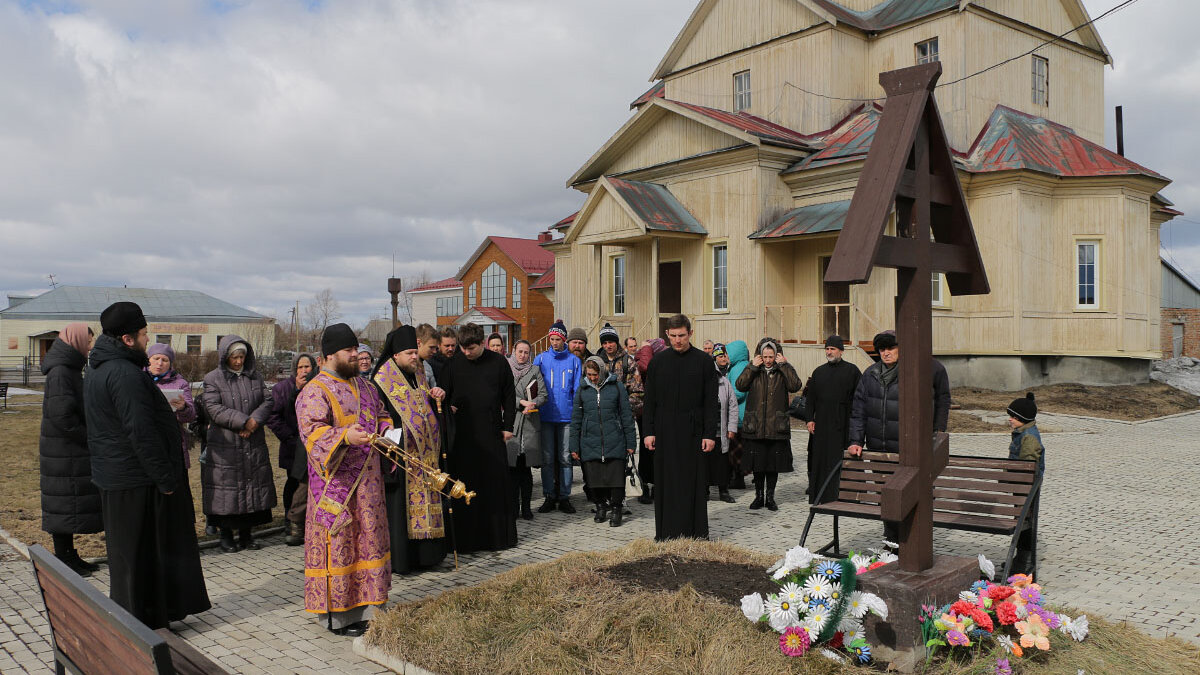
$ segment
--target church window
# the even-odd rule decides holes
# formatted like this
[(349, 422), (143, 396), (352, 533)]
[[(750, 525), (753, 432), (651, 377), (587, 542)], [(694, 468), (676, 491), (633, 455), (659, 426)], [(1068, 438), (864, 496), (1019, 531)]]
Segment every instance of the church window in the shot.
[(734, 94), (734, 112), (748, 110), (752, 104), (750, 70), (745, 70), (733, 74)]

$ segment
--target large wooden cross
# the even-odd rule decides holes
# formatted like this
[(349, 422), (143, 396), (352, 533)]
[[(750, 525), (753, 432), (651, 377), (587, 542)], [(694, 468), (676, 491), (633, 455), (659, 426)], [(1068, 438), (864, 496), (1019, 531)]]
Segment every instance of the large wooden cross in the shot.
[[(882, 488), (881, 511), (884, 520), (899, 523), (899, 565), (905, 571), (921, 571), (934, 566), (932, 539), (933, 482), (947, 463), (949, 445), (946, 433), (934, 434), (932, 383), (932, 272), (943, 272), (952, 295), (987, 294), (989, 285), (933, 92), (942, 67), (936, 62), (880, 74), (880, 82), (888, 97), (843, 227), (825, 277), (825, 282), (867, 283), (874, 266), (897, 269), (896, 330), (899, 345), (900, 466)], [(896, 237), (885, 234), (893, 209), (896, 217)]]

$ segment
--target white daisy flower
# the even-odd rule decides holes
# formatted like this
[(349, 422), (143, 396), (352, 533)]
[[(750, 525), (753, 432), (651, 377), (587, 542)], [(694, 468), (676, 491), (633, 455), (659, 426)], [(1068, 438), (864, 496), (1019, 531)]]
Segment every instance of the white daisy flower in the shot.
[(741, 600), (741, 608), (742, 612), (747, 619), (753, 622), (759, 621), (766, 612), (764, 600), (759, 593), (756, 593), (744, 596)]
[(830, 618), (829, 611), (824, 607), (819, 605), (810, 610), (805, 620), (806, 624), (810, 622), (817, 628), (818, 632), (824, 629)]
[(819, 651), (820, 654), (829, 659), (839, 663), (845, 663), (847, 658), (827, 648), (821, 648)]
[(869, 566), (872, 561), (870, 556), (859, 554), (857, 554), (851, 557), (851, 563), (857, 568), (864, 568)]
[(959, 599), (969, 603), (974, 604), (978, 602), (978, 596), (974, 593), (970, 591), (963, 591), (958, 594)]
[(1006, 653), (1012, 653), (1014, 646), (1013, 640), (1009, 636), (997, 633), (994, 636), (995, 641), (1004, 649)]
[(850, 632), (852, 631), (861, 633), (863, 629), (863, 623), (855, 618), (844, 615), (838, 626), (838, 630), (844, 633)]
[(878, 558), (879, 562), (882, 562), (886, 564), (894, 562), (898, 560), (898, 556), (890, 551), (884, 551), (879, 554)]
[(811, 619), (807, 619), (798, 625), (809, 634), (810, 644), (817, 644), (821, 630), (821, 627), (817, 626)]
[(784, 566), (785, 562), (785, 558), (781, 558), (766, 570), (767, 574), (772, 574)]
[(766, 604), (766, 610), (770, 616), (770, 621), (773, 628), (781, 624), (785, 627), (797, 619), (797, 609), (795, 604), (780, 596), (773, 595), (768, 597)]
[(806, 580), (804, 587), (809, 596), (816, 598), (828, 598), (833, 587), (833, 583), (828, 580), (828, 578), (823, 575), (814, 574)]
[(861, 618), (866, 615), (868, 608), (863, 599), (864, 594), (859, 591), (853, 591), (846, 600), (846, 610), (848, 614), (855, 618)]
[(984, 576), (988, 580), (993, 580), (995, 573), (995, 566), (993, 562), (986, 558), (982, 553), (978, 557), (980, 569)]
[(879, 596), (866, 592), (863, 596), (862, 601), (867, 607), (869, 611), (876, 614), (886, 621), (888, 616), (888, 609), (886, 603)]
[(887, 540), (882, 540), (882, 542), (886, 548), (893, 549), (898, 549), (898, 544)]
[(861, 638), (865, 639), (865, 635), (864, 628), (860, 625), (856, 626), (852, 626), (845, 630), (843, 630), (843, 644), (849, 644)]
[(779, 633), (783, 633), (788, 627), (795, 625), (794, 619), (788, 617), (771, 614), (772, 615), (768, 615), (768, 625), (774, 630)]
[(806, 605), (808, 604), (804, 597), (804, 589), (796, 583), (788, 582), (782, 586), (778, 597), (785, 598), (795, 606)]
[(1089, 631), (1089, 623), (1086, 615), (1081, 615), (1076, 619), (1072, 620), (1067, 615), (1059, 615), (1060, 623), (1059, 630), (1076, 641), (1081, 641), (1085, 639)]

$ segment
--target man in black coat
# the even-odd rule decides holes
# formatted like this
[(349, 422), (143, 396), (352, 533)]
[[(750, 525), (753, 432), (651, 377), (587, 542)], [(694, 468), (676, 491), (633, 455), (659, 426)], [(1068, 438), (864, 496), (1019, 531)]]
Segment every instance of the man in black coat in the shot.
[[(856, 365), (843, 360), (844, 342), (840, 336), (832, 335), (825, 342), (826, 363), (818, 366), (813, 372), (805, 391), (805, 408), (801, 413), (810, 434), (808, 446), (808, 494), (810, 503), (821, 503), (836, 500), (838, 475), (836, 468), (850, 442), (849, 426), (853, 399), (862, 373)], [(819, 492), (827, 480), (831, 486), (818, 502)]]
[[(869, 366), (860, 379), (854, 395), (851, 418), (849, 452), (858, 457), (865, 447), (872, 451), (899, 452), (899, 348), (895, 332), (890, 329), (875, 336), (873, 341), (881, 361)], [(934, 428), (931, 432), (947, 430), (951, 398), (947, 372), (941, 363), (932, 359), (932, 394), (934, 410)]]
[(645, 395), (642, 422), (645, 448), (654, 453), (656, 541), (683, 537), (707, 538), (709, 534), (707, 515), (708, 482), (706, 454), (718, 447), (719, 424), (718, 375), (711, 357), (690, 344), (692, 332), (690, 320), (681, 314), (668, 318), (666, 334), (671, 348), (658, 353), (650, 362), (645, 379)]
[(101, 314), (102, 332), (90, 354), (90, 369), (84, 381), (85, 412), (92, 466), (92, 479), (100, 491), (111, 580), (110, 597), (153, 630), (211, 608), (202, 572), (195, 530), (195, 512), (181, 452), (180, 427), (173, 410), (159, 389), (142, 369), (148, 364), (146, 321), (138, 304), (118, 301)]

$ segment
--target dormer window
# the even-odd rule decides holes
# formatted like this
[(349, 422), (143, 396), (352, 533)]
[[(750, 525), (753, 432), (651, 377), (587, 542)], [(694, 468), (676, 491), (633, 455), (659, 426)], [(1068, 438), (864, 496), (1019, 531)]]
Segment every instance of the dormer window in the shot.
[(1049, 86), (1048, 81), (1049, 63), (1047, 58), (1034, 55), (1032, 59), (1032, 101), (1034, 105), (1049, 106)]
[(733, 74), (734, 94), (734, 112), (748, 110), (752, 105), (750, 71), (746, 70)]
[(916, 53), (916, 64), (918, 65), (940, 61), (939, 56), (938, 37), (933, 38), (922, 42), (916, 43), (915, 47)]

